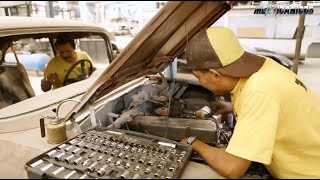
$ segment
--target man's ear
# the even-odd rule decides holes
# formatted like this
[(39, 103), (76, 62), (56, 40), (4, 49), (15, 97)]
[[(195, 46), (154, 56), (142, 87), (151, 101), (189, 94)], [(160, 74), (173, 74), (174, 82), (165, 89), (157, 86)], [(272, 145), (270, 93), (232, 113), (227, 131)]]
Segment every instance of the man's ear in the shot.
[(216, 78), (221, 79), (222, 76), (221, 75), (217, 70), (213, 69), (209, 69), (209, 73), (212, 77)]

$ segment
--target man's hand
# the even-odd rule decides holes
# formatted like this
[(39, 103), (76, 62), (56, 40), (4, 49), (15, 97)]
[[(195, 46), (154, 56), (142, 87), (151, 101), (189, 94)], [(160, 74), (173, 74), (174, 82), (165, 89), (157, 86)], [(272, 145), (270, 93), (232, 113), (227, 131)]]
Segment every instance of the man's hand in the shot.
[(47, 82), (45, 78), (41, 80), (41, 87), (42, 91), (46, 92), (50, 90), (51, 90), (51, 86), (52, 86), (48, 81)]
[(185, 138), (180, 141), (182, 144), (187, 144), (187, 142), (188, 138)]
[(50, 90), (51, 90), (52, 85), (57, 85), (55, 84), (60, 83), (60, 81), (57, 74), (56, 73), (54, 74), (50, 74), (48, 77), (41, 80), (41, 89), (45, 92), (49, 91)]
[(214, 101), (210, 103), (210, 107), (214, 114), (220, 114), (222, 115), (233, 111), (233, 106), (231, 102), (219, 101)]
[(55, 74), (50, 74), (47, 78), (47, 83), (48, 81), (51, 85), (55, 85), (60, 83), (59, 77), (58, 77), (57, 73), (53, 73)]

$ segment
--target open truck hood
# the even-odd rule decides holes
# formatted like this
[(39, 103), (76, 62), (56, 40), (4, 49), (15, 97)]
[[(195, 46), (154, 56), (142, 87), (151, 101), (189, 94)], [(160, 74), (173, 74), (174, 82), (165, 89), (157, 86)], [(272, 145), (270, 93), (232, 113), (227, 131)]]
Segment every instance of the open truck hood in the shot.
[(176, 57), (178, 53), (184, 50), (189, 39), (193, 37), (199, 30), (208, 28), (216, 21), (235, 5), (237, 1), (173, 1), (167, 3), (150, 21), (134, 38), (118, 56), (108, 67), (82, 97), (81, 102), (69, 113), (72, 114), (77, 111), (88, 102), (94, 102), (103, 96), (107, 94), (116, 88), (130, 81), (146, 75), (155, 74), (161, 71), (170, 64), (172, 60)]

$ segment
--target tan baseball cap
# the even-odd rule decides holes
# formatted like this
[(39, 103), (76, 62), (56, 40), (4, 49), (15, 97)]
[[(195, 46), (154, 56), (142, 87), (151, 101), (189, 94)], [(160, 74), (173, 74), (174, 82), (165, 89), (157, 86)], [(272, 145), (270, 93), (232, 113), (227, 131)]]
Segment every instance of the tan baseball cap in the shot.
[(247, 77), (258, 71), (264, 63), (265, 58), (253, 54), (248, 52), (244, 51), (240, 44), (238, 40), (230, 29), (223, 27), (211, 27), (206, 30), (202, 30), (189, 40), (186, 50), (186, 56), (187, 64), (190, 66), (192, 70), (197, 70), (202, 71), (211, 69), (215, 69), (222, 74), (228, 75), (234, 77)]

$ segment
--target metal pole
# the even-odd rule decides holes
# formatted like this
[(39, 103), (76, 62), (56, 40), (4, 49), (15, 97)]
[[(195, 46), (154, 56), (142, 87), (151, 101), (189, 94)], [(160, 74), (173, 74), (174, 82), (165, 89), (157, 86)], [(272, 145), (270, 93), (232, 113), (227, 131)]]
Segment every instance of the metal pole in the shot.
[[(293, 61), (293, 72), (297, 74), (298, 72), (298, 67), (300, 59), (300, 55), (302, 39), (303, 38), (304, 30), (305, 14), (301, 14), (299, 17), (299, 23), (297, 31), (296, 47), (295, 50), (295, 57)], [(305, 6), (307, 5), (307, 1), (302, 1), (301, 4), (301, 6)]]
[(46, 16), (50, 18), (54, 18), (53, 2), (54, 1), (46, 1)]
[(31, 15), (30, 11), (31, 1), (26, 1), (25, 5), (26, 7), (26, 13), (29, 18)]

